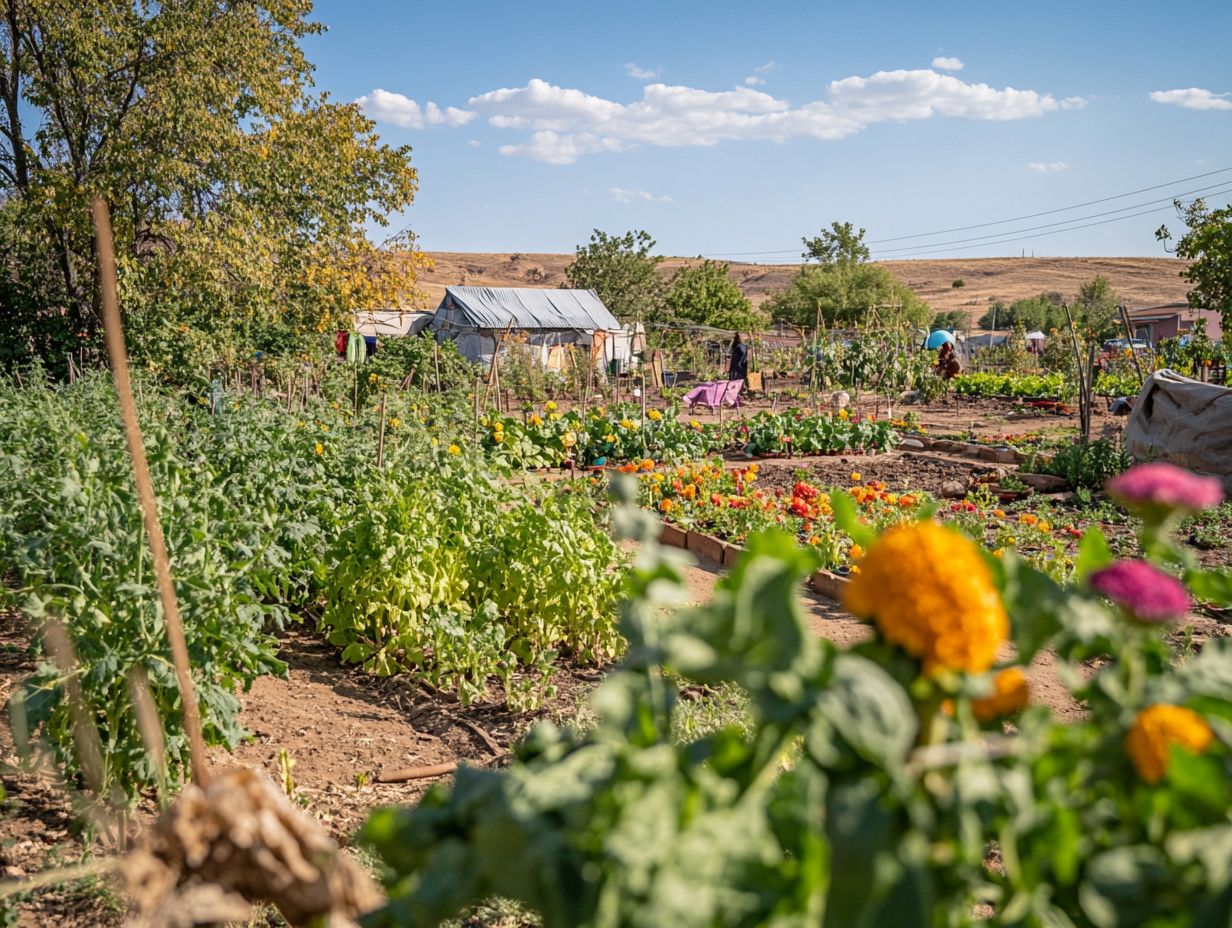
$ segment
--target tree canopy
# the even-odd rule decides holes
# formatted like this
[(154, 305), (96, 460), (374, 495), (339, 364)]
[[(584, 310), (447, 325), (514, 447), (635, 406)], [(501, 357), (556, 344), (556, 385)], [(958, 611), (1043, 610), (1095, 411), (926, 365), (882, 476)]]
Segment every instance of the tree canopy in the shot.
[(1055, 327), (1059, 328), (1065, 324), (1064, 314), (1060, 307), (1063, 301), (1060, 293), (1050, 292), (1016, 300), (1008, 306), (1000, 302), (989, 308), (978, 320), (979, 328), (1005, 330), (1021, 327), (1026, 331), (1038, 330), (1046, 332)]
[(309, 20), (310, 0), (264, 0), (236, 5), (197, 0), (139, 4), (110, 0), (80, 4), (11, 0), (0, 22), (0, 166), (0, 304), (6, 317), (0, 360), (16, 361), (29, 349), (59, 360), (65, 351), (96, 340), (99, 330), (89, 198), (100, 194), (111, 204), (123, 307), (137, 358), (158, 367), (159, 356), (182, 352), (192, 332), (212, 333), (211, 343), (262, 348), (262, 341), (327, 330), (344, 311), (402, 303), (412, 290), (419, 259), (405, 234), (379, 248), (368, 242), (363, 228), (409, 206), (417, 187), (409, 148), (384, 146), (356, 105), (336, 103), (314, 92), (301, 41), (322, 28)]
[[(1193, 284), (1186, 297), (1192, 307), (1215, 310), (1220, 313), (1224, 331), (1232, 330), (1232, 205), (1212, 211), (1200, 197), (1187, 205), (1178, 200), (1173, 203), (1188, 230), (1177, 242), (1175, 252), (1181, 258), (1189, 259), (1191, 263), (1179, 276)], [(1157, 239), (1166, 243), (1172, 238), (1165, 225), (1155, 232)]]
[(855, 230), (852, 223), (832, 221), (829, 229), (823, 229), (817, 237), (801, 239), (805, 249), (801, 256), (807, 261), (813, 261), (823, 265), (866, 262), (870, 257), (870, 251), (863, 241), (866, 230), (862, 228)]
[(724, 262), (704, 260), (700, 263), (679, 269), (672, 278), (665, 300), (665, 310), (673, 318), (735, 331), (754, 331), (765, 327), (766, 316), (754, 309), (751, 302), (730, 275), (730, 266)]
[(594, 229), (589, 244), (577, 246), (574, 260), (565, 271), (569, 287), (594, 290), (611, 312), (623, 321), (655, 319), (663, 308), (665, 283), (657, 270), (663, 257), (651, 254), (656, 242), (646, 231), (636, 230), (618, 236)]
[(835, 264), (803, 267), (784, 290), (772, 296), (764, 306), (774, 319), (805, 327), (814, 327), (819, 312), (827, 327), (850, 327), (898, 321), (919, 327), (927, 325), (933, 316), (930, 306), (883, 267), (872, 263), (842, 262)]

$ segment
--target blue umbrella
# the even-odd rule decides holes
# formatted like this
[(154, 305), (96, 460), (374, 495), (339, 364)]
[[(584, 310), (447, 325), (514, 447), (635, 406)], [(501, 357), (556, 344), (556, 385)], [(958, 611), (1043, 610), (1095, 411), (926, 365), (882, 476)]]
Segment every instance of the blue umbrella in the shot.
[(955, 344), (955, 338), (952, 333), (942, 330), (936, 330), (929, 334), (925, 342), (926, 349), (939, 349), (944, 343)]

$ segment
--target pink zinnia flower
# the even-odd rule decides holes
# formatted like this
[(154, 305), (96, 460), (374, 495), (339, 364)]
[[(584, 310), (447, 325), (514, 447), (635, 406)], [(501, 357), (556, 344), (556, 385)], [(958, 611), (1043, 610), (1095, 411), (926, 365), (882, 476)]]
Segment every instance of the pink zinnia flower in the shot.
[(1090, 588), (1106, 597), (1138, 620), (1147, 623), (1163, 623), (1184, 615), (1191, 605), (1188, 591), (1182, 582), (1146, 561), (1136, 560), (1121, 560), (1092, 573), (1087, 580)]
[(1132, 508), (1149, 508), (1180, 509), (1194, 512), (1217, 506), (1223, 501), (1223, 492), (1218, 478), (1199, 476), (1167, 463), (1158, 462), (1138, 465), (1108, 481), (1107, 491), (1126, 506)]

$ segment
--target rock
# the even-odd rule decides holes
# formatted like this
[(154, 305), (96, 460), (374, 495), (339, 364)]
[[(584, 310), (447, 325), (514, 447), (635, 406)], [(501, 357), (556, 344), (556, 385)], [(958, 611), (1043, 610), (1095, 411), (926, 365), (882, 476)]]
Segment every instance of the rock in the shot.
[(902, 439), (899, 445), (900, 450), (924, 450), (925, 446), (920, 440), (912, 438)]
[(1011, 464), (1018, 463), (1020, 456), (1014, 449), (997, 449), (996, 461), (1000, 463)]
[(830, 401), (832, 409), (836, 411), (846, 408), (850, 405), (850, 395), (845, 391), (840, 391), (832, 394)]
[(960, 499), (966, 497), (968, 490), (968, 485), (965, 481), (957, 480), (947, 480), (942, 485), (939, 493), (940, 497), (947, 499)]
[(1020, 473), (1019, 478), (1024, 484), (1041, 493), (1059, 492), (1069, 486), (1063, 478), (1051, 475), (1037, 474), (1024, 474)]
[(997, 448), (989, 446), (967, 446), (976, 449), (979, 459), (994, 462), (999, 460)]

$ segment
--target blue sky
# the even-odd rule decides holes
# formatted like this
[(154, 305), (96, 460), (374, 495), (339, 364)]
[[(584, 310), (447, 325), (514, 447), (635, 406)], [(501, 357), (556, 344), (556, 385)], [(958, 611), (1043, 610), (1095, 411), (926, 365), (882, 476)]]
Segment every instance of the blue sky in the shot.
[[(797, 260), (801, 238), (838, 219), (865, 227), (876, 258), (1036, 255), (1163, 255), (1152, 233), (1162, 221), (1178, 227), (1166, 199), (1202, 188), (1212, 206), (1227, 205), (1232, 187), (1232, 67), (1222, 49), (1232, 34), (1232, 2), (1207, 2), (866, 3), (712, 2), (456, 2), (440, 5), (326, 0), (313, 13), (329, 31), (306, 42), (320, 88), (342, 100), (360, 100), (387, 142), (412, 145), (422, 187), (412, 208), (390, 226), (412, 225), (426, 250), (570, 252), (595, 229), (647, 229), (665, 254), (726, 256), (768, 262)], [(965, 231), (898, 239), (1060, 209), (1157, 185), (1159, 189), (1045, 216)], [(1034, 227), (1060, 222), (1077, 225), (1158, 210), (1069, 232)]]

